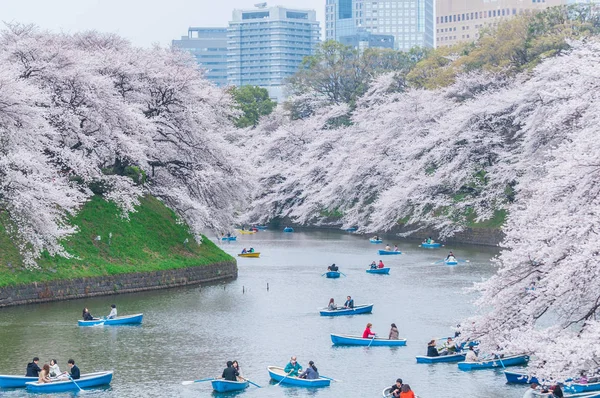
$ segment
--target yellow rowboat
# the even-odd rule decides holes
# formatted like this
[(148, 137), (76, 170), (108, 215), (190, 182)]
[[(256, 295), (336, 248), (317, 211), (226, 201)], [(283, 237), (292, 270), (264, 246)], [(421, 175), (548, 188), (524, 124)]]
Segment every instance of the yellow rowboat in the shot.
[(239, 230), (237, 231), (241, 234), (255, 234), (256, 232), (257, 231), (243, 230)]
[(254, 252), (250, 253), (241, 253), (237, 255), (240, 257), (247, 257), (258, 258), (260, 256), (260, 252)]

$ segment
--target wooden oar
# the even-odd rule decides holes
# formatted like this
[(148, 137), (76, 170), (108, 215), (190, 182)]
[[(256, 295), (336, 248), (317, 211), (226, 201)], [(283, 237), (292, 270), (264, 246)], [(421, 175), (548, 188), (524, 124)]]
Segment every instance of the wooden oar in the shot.
[(259, 388), (263, 388), (261, 386), (255, 383), (248, 379), (243, 379), (246, 381), (255, 386)]
[(325, 376), (321, 375), (318, 376), (321, 378), (322, 378), (337, 382), (341, 382), (343, 381), (339, 380)]
[(183, 380), (182, 385), (190, 385), (196, 383), (202, 382), (215, 380), (215, 378), (211, 377), (211, 378), (200, 379), (198, 380), (188, 381), (184, 381)]
[(280, 380), (276, 385), (277, 386), (290, 375), (293, 371), (292, 369), (290, 372), (285, 375), (285, 377)]

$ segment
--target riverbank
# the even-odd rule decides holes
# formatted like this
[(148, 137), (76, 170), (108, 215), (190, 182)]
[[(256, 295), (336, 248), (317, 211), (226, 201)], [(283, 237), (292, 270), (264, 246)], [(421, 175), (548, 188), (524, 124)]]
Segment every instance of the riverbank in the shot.
[(202, 244), (196, 243), (187, 226), (179, 222), (175, 214), (154, 197), (147, 196), (142, 198), (136, 212), (129, 215), (129, 220), (123, 218), (120, 211), (115, 204), (96, 197), (86, 204), (72, 221), (80, 230), (62, 244), (73, 258), (51, 257), (45, 252), (37, 262), (39, 268), (29, 269), (24, 266), (17, 244), (6, 231), (9, 225), (5, 214), (0, 220), (0, 306), (84, 297), (102, 294), (111, 294), (169, 287), (231, 279), (237, 276), (236, 260), (203, 236)]

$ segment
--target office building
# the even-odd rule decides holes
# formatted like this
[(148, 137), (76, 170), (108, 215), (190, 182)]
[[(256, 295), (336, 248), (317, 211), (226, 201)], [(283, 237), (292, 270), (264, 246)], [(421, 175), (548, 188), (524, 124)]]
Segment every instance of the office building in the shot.
[(368, 48), (379, 48), (394, 49), (394, 35), (380, 35), (371, 33), (362, 28), (358, 28), (358, 30), (352, 35), (340, 37), (339, 42), (347, 46), (357, 49), (361, 52)]
[(201, 69), (203, 69), (207, 79), (219, 86), (227, 86), (227, 28), (207, 28), (189, 27), (187, 36), (182, 36), (180, 40), (172, 40), (172, 47), (188, 51), (195, 57)]
[(486, 25), (496, 25), (500, 20), (520, 14), (527, 11), (540, 10), (550, 7), (575, 2), (571, 0), (445, 0), (436, 2), (436, 46), (451, 46), (462, 41), (475, 41), (479, 36), (479, 30)]
[(325, 30), (327, 39), (340, 41), (341, 37), (354, 35), (358, 28), (363, 28), (370, 33), (378, 35), (394, 35), (394, 44), (396, 49), (406, 51), (416, 46), (423, 47), (435, 47), (434, 0), (326, 0), (326, 22)]
[(228, 44), (227, 73), (228, 83), (237, 86), (254, 85), (266, 88), (269, 92), (271, 97), (280, 100), (285, 98), (283, 87), (287, 78), (295, 74), (304, 57), (314, 54), (319, 41), (320, 29), (314, 10), (303, 10), (293, 9), (277, 6), (268, 8), (265, 2), (257, 5), (255, 9), (241, 10), (235, 10), (227, 32)]

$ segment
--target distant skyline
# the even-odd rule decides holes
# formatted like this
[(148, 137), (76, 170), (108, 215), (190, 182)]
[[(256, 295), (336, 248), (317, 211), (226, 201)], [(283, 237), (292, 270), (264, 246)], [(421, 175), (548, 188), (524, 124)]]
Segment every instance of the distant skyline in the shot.
[[(57, 32), (73, 33), (88, 30), (117, 33), (129, 40), (136, 46), (148, 47), (156, 43), (164, 47), (171, 44), (171, 40), (186, 34), (189, 26), (226, 27), (234, 9), (254, 8), (254, 4), (264, 2), (259, 0), (195, 0), (65, 0), (0, 0), (0, 21), (7, 22), (33, 23), (41, 28)], [(278, 5), (303, 9), (314, 9), (317, 13), (317, 18), (323, 30), (325, 0), (275, 0), (267, 2), (269, 6)]]

